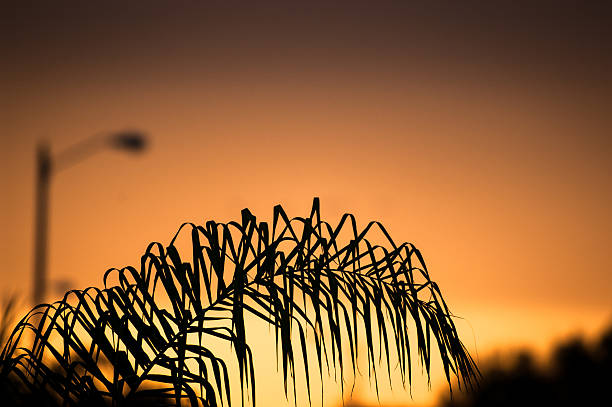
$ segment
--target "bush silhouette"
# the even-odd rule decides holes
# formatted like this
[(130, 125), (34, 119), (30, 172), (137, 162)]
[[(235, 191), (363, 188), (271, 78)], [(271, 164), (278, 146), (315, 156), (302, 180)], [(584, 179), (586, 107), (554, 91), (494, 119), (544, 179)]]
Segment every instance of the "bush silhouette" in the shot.
[[(414, 333), (420, 362), (429, 376), (432, 348), (437, 345), (448, 383), (455, 375), (460, 386), (473, 386), (479, 371), (458, 336), (451, 315), (437, 285), (431, 281), (420, 252), (410, 243), (395, 244), (380, 222), (371, 222), (362, 230), (358, 230), (354, 216), (345, 214), (336, 228), (320, 219), (319, 201), (316, 197), (309, 217), (289, 219), (280, 205), (274, 208), (272, 225), (260, 222), (245, 208), (240, 221), (225, 224), (208, 221), (203, 227), (184, 223), (168, 246), (150, 243), (138, 268), (109, 269), (104, 276), (104, 287), (69, 291), (60, 302), (38, 305), (16, 325), (0, 355), (0, 382), (13, 404), (111, 405), (133, 405), (137, 404), (218, 406), (230, 403), (230, 377), (228, 363), (237, 364), (242, 400), (254, 400), (256, 383), (252, 353), (245, 328), (246, 316), (266, 322), (275, 329), (278, 359), (284, 376), (285, 394), (293, 381), (294, 397), (296, 372), (303, 372), (310, 402), (310, 366), (317, 365), (320, 377), (330, 366), (338, 372), (342, 387), (347, 368), (355, 375), (358, 353), (366, 352), (371, 380), (378, 381), (377, 365), (382, 357), (386, 360), (386, 375), (391, 376), (390, 350), (398, 356), (396, 362), (404, 384), (412, 381), (409, 329)], [(214, 341), (231, 344), (235, 361), (217, 357), (210, 345)], [(180, 239), (188, 239), (188, 253), (179, 254)], [(313, 341), (315, 360), (309, 359), (309, 340)], [(374, 244), (374, 232), (386, 243), (382, 246)]]
[(610, 396), (607, 391), (612, 381), (612, 325), (604, 333), (594, 346), (590, 346), (581, 339), (573, 339), (559, 345), (554, 350), (548, 367), (538, 366), (529, 352), (524, 351), (518, 354), (512, 364), (506, 367), (494, 366), (484, 370), (482, 380), (477, 390), (454, 400), (448, 400), (443, 404), (448, 407), (507, 406), (549, 406), (610, 405)]

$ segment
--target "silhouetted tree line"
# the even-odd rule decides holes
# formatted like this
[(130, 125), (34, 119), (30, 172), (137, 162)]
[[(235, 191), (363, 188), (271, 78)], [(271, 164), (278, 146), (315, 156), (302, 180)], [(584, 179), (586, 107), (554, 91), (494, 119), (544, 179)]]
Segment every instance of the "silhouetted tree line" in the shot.
[(595, 406), (612, 405), (609, 391), (612, 384), (612, 326), (611, 325), (594, 344), (587, 344), (581, 337), (563, 342), (554, 349), (549, 363), (545, 366), (536, 364), (531, 353), (524, 351), (518, 354), (512, 363), (505, 367), (499, 365), (483, 368), (483, 377), (479, 388), (470, 393), (456, 395), (453, 400), (446, 400), (440, 404), (445, 407), (510, 406)]

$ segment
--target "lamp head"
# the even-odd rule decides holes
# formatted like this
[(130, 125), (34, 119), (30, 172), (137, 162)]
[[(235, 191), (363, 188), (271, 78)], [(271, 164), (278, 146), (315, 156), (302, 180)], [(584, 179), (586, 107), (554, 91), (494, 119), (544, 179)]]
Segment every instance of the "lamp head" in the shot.
[(114, 134), (110, 136), (109, 141), (112, 147), (118, 149), (124, 150), (132, 152), (139, 152), (144, 150), (147, 146), (147, 139), (146, 135), (142, 132), (134, 130), (126, 130)]

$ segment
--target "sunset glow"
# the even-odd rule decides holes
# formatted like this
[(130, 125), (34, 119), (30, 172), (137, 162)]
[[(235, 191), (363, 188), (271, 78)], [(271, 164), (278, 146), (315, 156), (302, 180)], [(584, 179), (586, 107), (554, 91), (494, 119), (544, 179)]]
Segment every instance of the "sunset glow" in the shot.
[[(52, 300), (62, 295), (55, 287), (81, 288), (101, 285), (104, 272), (111, 267), (136, 266), (150, 241), (168, 244), (182, 222), (228, 221), (238, 219), (246, 206), (262, 220), (271, 220), (273, 206), (280, 203), (291, 215), (304, 216), (317, 196), (325, 219), (334, 225), (346, 211), (355, 214), (362, 228), (370, 220), (380, 221), (399, 242), (409, 241), (422, 251), (428, 268), (454, 314), (462, 340), (477, 361), (501, 350), (530, 347), (544, 356), (552, 343), (575, 334), (597, 335), (612, 318), (612, 261), (609, 248), (612, 240), (612, 162), (611, 65), (609, 15), (594, 8), (575, 15), (563, 7), (524, 9), (513, 5), (424, 7), (360, 3), (346, 7), (213, 5), (155, 2), (129, 5), (99, 3), (14, 9), (4, 18), (2, 48), (2, 193), (2, 295), (17, 293), (26, 304), (31, 289), (33, 243), (35, 146), (47, 139), (54, 154), (91, 135), (107, 131), (141, 128), (150, 136), (150, 147), (137, 158), (106, 150), (53, 177), (51, 187), (48, 268)], [(274, 340), (264, 325), (249, 330), (257, 368), (259, 405), (292, 405), (285, 399), (273, 352)], [(416, 378), (411, 395), (416, 405), (432, 405), (444, 387), (443, 371), (434, 371), (430, 391), (424, 378)], [(412, 398), (393, 381), (393, 392), (381, 382), (380, 404), (398, 405)], [(359, 401), (377, 406), (377, 395), (365, 377), (357, 379)], [(339, 406), (341, 396), (331, 377), (326, 385), (324, 406)]]

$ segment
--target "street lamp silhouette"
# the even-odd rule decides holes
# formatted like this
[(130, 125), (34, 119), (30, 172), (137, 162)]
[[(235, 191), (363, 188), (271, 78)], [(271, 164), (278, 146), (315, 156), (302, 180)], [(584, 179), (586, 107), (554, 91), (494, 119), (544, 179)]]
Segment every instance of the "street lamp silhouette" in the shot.
[(95, 135), (71, 146), (52, 157), (49, 146), (46, 142), (42, 142), (38, 145), (37, 154), (35, 231), (34, 254), (33, 299), (34, 305), (42, 303), (45, 297), (47, 282), (46, 268), (47, 264), (47, 238), (49, 193), (51, 177), (63, 170), (70, 167), (107, 148), (121, 150), (134, 153), (143, 151), (146, 147), (147, 143), (146, 135), (139, 131), (128, 130), (109, 134)]

